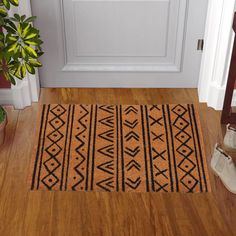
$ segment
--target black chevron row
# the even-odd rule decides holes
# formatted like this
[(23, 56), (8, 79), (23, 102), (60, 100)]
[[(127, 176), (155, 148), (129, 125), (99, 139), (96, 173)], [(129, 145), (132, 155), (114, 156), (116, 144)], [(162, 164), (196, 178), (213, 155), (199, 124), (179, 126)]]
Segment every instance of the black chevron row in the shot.
[(110, 129), (112, 130), (108, 130), (98, 135), (99, 137), (112, 143), (114, 142), (114, 129)]
[(131, 113), (137, 114), (138, 112), (138, 110), (133, 106), (129, 106), (124, 110), (126, 115), (130, 114)]
[(141, 106), (127, 106), (124, 110), (124, 117), (123, 126), (128, 128), (125, 129), (126, 133), (123, 136), (125, 143), (124, 152), (127, 156), (126, 157), (126, 163), (123, 167), (125, 170), (126, 175), (124, 181), (126, 186), (134, 190), (138, 188), (140, 186), (141, 182), (141, 177), (140, 177), (142, 166), (140, 162), (141, 143), (142, 144), (143, 143), (141, 139), (140, 128), (138, 127), (140, 118), (140, 112)]
[(107, 113), (114, 114), (114, 106), (112, 105), (109, 106), (105, 105), (101, 105), (103, 106), (99, 106), (99, 110), (100, 109), (107, 112)]
[(126, 136), (125, 134), (125, 140), (128, 141), (132, 140), (133, 139), (137, 141), (139, 141), (140, 138), (138, 134), (137, 134), (133, 131), (129, 132)]
[(108, 157), (113, 158), (114, 158), (113, 154), (114, 156), (114, 146), (115, 145), (111, 144), (109, 145), (108, 145), (102, 148), (98, 149), (98, 152)]
[(75, 137), (79, 144), (76, 148), (75, 150), (78, 155), (77, 159), (78, 163), (79, 164), (75, 165), (74, 170), (76, 173), (77, 174), (76, 179), (76, 183), (72, 186), (72, 190), (74, 190), (75, 191), (77, 186), (81, 184), (85, 179), (84, 175), (83, 174), (80, 170), (80, 166), (83, 165), (86, 159), (86, 158), (80, 150), (84, 148), (85, 143), (81, 138), (86, 131), (87, 129), (87, 127), (85, 123), (85, 120), (89, 113), (89, 111), (82, 105), (80, 105), (80, 109), (82, 109), (82, 113), (85, 113), (79, 118), (78, 122), (80, 126), (78, 128), (82, 127), (83, 128), (78, 130), (80, 131), (75, 135)]
[(111, 128), (115, 127), (114, 126), (114, 116), (112, 115), (113, 116), (109, 116), (104, 118), (98, 121), (100, 122), (100, 123)]
[(114, 162), (112, 159), (111, 161), (107, 161), (107, 162), (100, 164), (102, 165), (97, 166), (97, 168), (109, 174), (113, 175), (114, 173)]
[(131, 180), (133, 179), (127, 178), (126, 181), (126, 185), (127, 185), (134, 190), (138, 188), (140, 186), (141, 182), (141, 178), (140, 177), (136, 177), (138, 178)]
[(134, 129), (138, 124), (138, 120), (136, 119), (133, 121), (131, 121), (125, 120), (124, 125), (131, 129)]
[(98, 134), (98, 138), (99, 137), (104, 140), (104, 144), (103, 147), (98, 149), (97, 151), (105, 157), (103, 162), (95, 167), (101, 171), (105, 174), (102, 180), (99, 181), (95, 184), (102, 189), (108, 191), (113, 191), (114, 189), (114, 173), (115, 169), (114, 164), (115, 147), (114, 145), (115, 131), (114, 127), (115, 117), (115, 106), (100, 106), (99, 109), (106, 112), (107, 114), (108, 115), (98, 121), (105, 131), (102, 131), (104, 132)]
[(138, 145), (137, 147), (133, 149), (126, 147), (125, 148), (125, 153), (128, 155), (132, 157), (136, 157), (137, 155), (140, 151), (140, 147)]
[(139, 171), (141, 170), (141, 165), (137, 162), (135, 160), (131, 160), (126, 166), (128, 172), (129, 171), (133, 169), (135, 169)]
[(106, 191), (111, 192), (112, 190), (110, 189), (114, 189), (114, 178), (113, 176), (108, 178), (107, 178), (95, 184), (97, 185), (97, 186)]

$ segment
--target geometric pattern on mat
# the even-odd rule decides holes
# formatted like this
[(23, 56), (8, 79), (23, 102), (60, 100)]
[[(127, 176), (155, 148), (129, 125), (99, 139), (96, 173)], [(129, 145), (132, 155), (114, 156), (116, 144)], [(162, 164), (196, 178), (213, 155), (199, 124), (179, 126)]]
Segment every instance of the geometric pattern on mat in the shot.
[(162, 105), (66, 105), (52, 104), (43, 106), (37, 135), (38, 139), (34, 151), (30, 179), (31, 190), (93, 191), (154, 192), (210, 192), (210, 186), (198, 115), (192, 104)]

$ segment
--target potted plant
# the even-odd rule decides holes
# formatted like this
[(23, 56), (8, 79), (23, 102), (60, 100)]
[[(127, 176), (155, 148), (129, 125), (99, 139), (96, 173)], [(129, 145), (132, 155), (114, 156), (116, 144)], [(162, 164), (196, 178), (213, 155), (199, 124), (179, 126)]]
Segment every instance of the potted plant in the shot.
[[(43, 41), (40, 39), (39, 30), (34, 27), (32, 23), (36, 18), (35, 16), (27, 17), (24, 15), (14, 14), (13, 18), (8, 15), (11, 6), (19, 7), (19, 0), (0, 0), (0, 73), (3, 74), (4, 78), (9, 81), (12, 85), (16, 85), (17, 79), (21, 80), (25, 78), (27, 73), (35, 74), (35, 68), (43, 66), (38, 59), (43, 53), (41, 47)], [(4, 133), (7, 117), (6, 113), (0, 105), (0, 143), (1, 145), (2, 136)]]

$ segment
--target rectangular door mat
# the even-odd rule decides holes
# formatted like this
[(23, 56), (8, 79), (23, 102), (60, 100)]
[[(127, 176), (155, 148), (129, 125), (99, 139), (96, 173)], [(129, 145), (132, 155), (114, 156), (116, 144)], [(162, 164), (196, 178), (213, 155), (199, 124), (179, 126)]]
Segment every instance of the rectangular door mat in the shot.
[(55, 105), (43, 105), (37, 135), (37, 141), (32, 160), (30, 182), (30, 189), (35, 190), (83, 191), (134, 192), (210, 192), (210, 187), (205, 154), (204, 154), (201, 130), (198, 116), (193, 105), (184, 104), (170, 105)]

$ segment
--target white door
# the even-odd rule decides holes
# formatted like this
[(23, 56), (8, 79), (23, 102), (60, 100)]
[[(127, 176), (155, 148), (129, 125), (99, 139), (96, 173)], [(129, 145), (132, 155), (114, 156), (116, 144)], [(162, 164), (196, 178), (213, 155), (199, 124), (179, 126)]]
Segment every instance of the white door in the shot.
[(42, 87), (197, 87), (202, 52), (197, 49), (198, 40), (203, 38), (204, 32), (207, 7), (208, 0), (49, 0), (31, 0), (34, 15), (38, 16), (35, 25), (41, 29), (41, 35), (45, 42), (43, 47), (45, 54), (41, 59), (44, 66), (40, 70), (40, 78)]

